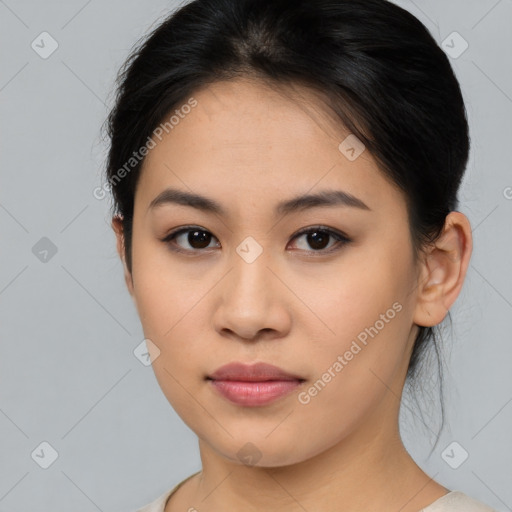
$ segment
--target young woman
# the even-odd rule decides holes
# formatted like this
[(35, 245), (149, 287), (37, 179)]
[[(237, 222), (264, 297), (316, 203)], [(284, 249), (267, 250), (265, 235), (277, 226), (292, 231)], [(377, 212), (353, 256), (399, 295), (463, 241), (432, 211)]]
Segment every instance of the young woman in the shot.
[(198, 436), (202, 469), (140, 510), (147, 512), (289, 511), (482, 512), (493, 510), (458, 490), (449, 490), (426, 474), (406, 451), (399, 434), (399, 409), (405, 382), (414, 381), (426, 347), (436, 342), (433, 327), (442, 322), (462, 289), (472, 250), (471, 226), (459, 210), (457, 195), (469, 153), (468, 125), (461, 91), (449, 61), (424, 26), (406, 10), (384, 0), (193, 0), (162, 22), (127, 60), (119, 76), (116, 103), (108, 118), (109, 150), (106, 176), (114, 197), (113, 225), (129, 291), (137, 307), (157, 380), (173, 408)]

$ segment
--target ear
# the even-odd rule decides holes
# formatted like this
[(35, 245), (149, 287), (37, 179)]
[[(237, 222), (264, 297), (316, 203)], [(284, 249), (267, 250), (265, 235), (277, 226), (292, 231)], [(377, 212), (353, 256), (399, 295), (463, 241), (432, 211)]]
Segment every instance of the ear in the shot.
[(469, 264), (472, 248), (472, 237), (470, 223), (466, 216), (460, 212), (452, 211), (446, 217), (443, 232), (433, 247), (429, 248), (422, 261), (420, 274), (418, 282), (417, 298), (413, 323), (421, 326), (431, 327), (442, 322), (461, 290)]
[(123, 263), (125, 281), (130, 294), (133, 298), (134, 289), (133, 291), (133, 281), (132, 276), (128, 268), (126, 263), (124, 238), (123, 221), (122, 217), (117, 215), (112, 218), (112, 227), (116, 235), (116, 241), (117, 251)]

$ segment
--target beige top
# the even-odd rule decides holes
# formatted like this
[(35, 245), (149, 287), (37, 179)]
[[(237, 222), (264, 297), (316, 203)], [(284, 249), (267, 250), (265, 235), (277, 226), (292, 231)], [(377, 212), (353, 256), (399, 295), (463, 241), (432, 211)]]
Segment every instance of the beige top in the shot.
[[(441, 497), (419, 512), (498, 512), (490, 507), (474, 499), (460, 491), (453, 490)], [(200, 470), (185, 479), (170, 490), (166, 492), (149, 504), (137, 510), (136, 512), (164, 512), (166, 503), (172, 494), (185, 482), (200, 472)]]

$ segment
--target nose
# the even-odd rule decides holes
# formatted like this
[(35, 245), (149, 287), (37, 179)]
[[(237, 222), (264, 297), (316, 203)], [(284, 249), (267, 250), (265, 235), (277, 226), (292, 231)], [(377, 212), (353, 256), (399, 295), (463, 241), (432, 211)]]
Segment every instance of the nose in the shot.
[(275, 274), (280, 274), (264, 252), (256, 260), (249, 263), (236, 253), (230, 259), (230, 270), (217, 288), (218, 300), (213, 320), (215, 329), (223, 336), (238, 339), (254, 341), (258, 339), (271, 339), (285, 336), (289, 331), (291, 326), (290, 303), (291, 299), (287, 293), (286, 287)]

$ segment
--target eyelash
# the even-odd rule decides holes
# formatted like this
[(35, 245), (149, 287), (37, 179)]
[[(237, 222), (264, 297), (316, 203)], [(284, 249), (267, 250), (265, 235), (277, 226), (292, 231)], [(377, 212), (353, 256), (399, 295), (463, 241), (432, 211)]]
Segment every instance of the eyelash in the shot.
[[(339, 243), (328, 249), (312, 250), (305, 252), (322, 255), (329, 254), (338, 250), (352, 241), (346, 235), (327, 227), (319, 225), (307, 228), (305, 228), (297, 233), (292, 238), (292, 240), (306, 234), (319, 232), (331, 236)], [(190, 250), (181, 248), (174, 243), (175, 238), (180, 235), (192, 231), (198, 231), (211, 234), (209, 231), (198, 226), (187, 226), (176, 229), (165, 236), (161, 241), (167, 244), (172, 251), (186, 254), (193, 257), (195, 253), (207, 252), (207, 249), (194, 249)]]

